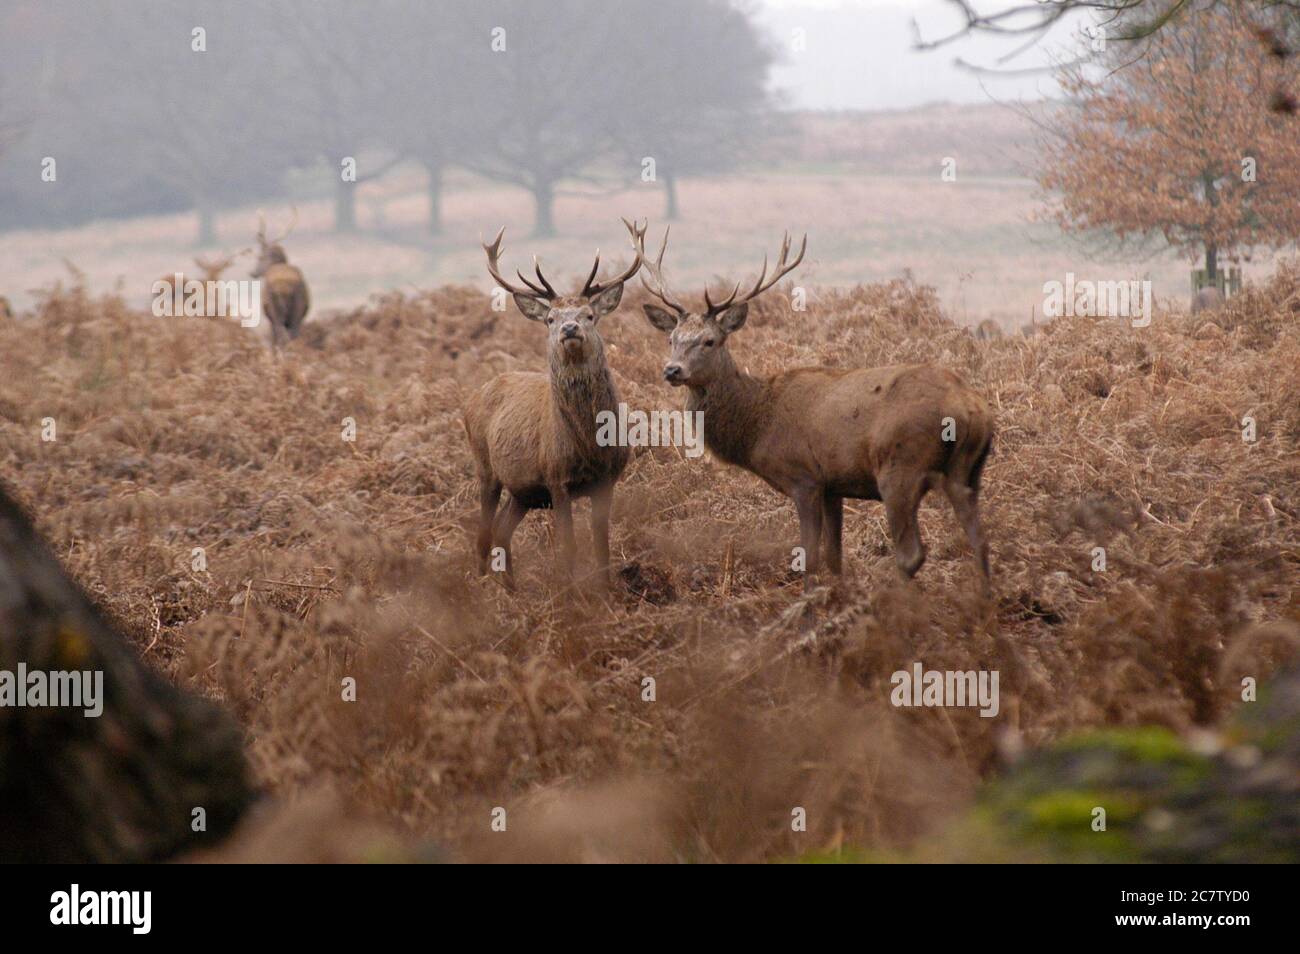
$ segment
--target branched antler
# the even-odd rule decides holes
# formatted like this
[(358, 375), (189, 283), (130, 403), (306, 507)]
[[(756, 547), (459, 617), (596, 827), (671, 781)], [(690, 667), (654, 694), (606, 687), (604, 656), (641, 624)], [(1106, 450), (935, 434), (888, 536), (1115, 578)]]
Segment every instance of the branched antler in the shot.
[[(646, 290), (656, 297), (667, 306), (675, 310), (679, 316), (685, 316), (688, 310), (674, 298), (668, 287), (663, 275), (662, 264), (668, 240), (670, 228), (666, 228), (661, 248), (653, 264), (646, 254), (644, 246), (646, 227), (636, 230), (632, 224), (624, 220), (632, 235), (633, 244), (637, 252), (637, 259), (643, 266), (642, 283)], [(647, 281), (645, 273), (649, 273), (653, 282)]]
[(265, 247), (280, 243), (290, 235), (296, 226), (298, 219), (298, 211), (295, 204), (291, 209), (291, 219), (288, 228), (279, 236), (269, 241), (266, 237), (266, 219), (264, 213), (260, 208), (257, 213), (259, 225), (256, 236), (260, 246)]
[[(535, 256), (533, 262), (535, 281), (531, 280), (517, 269), (516, 274), (525, 287), (516, 286), (504, 279), (499, 270), (499, 263), (504, 233), (504, 226), (491, 244), (483, 243), (483, 247), (488, 259), (488, 271), (500, 286), (508, 292), (552, 302), (560, 296), (542, 273), (539, 261)], [(595, 261), (580, 293), (580, 297), (592, 298), (617, 285), (621, 285), (634, 276), (641, 269), (643, 249), (636, 243), (639, 237), (643, 241), (646, 225), (637, 226), (623, 219), (632, 235), (634, 248), (638, 250), (633, 262), (622, 274), (602, 281), (595, 281), (600, 263), (600, 253), (597, 249)]]
[(706, 287), (705, 298), (708, 315), (716, 315), (736, 305), (744, 304), (775, 285), (785, 276), (800, 264), (806, 252), (807, 234), (803, 236), (800, 250), (795, 260), (786, 264), (791, 246), (791, 237), (787, 231), (784, 236), (778, 263), (771, 278), (767, 279), (768, 258), (765, 256), (762, 269), (753, 287), (741, 297), (737, 298), (740, 288), (739, 281), (728, 298), (716, 303), (712, 301)]
[(539, 263), (534, 256), (534, 266), (539, 284), (533, 283), (517, 270), (517, 274), (525, 287), (515, 285), (505, 279), (499, 271), (499, 262), (505, 228), (502, 226), (492, 244), (483, 243), (483, 248), (487, 256), (489, 272), (501, 287), (510, 293), (538, 299), (551, 300), (558, 297), (553, 288), (542, 274)]
[(643, 244), (645, 232), (648, 227), (648, 221), (639, 227), (633, 222), (622, 219), (631, 234), (633, 247), (637, 250), (632, 265), (619, 276), (600, 282), (595, 281), (600, 262), (600, 252), (597, 250), (594, 264), (580, 294), (587, 298), (594, 297), (616, 285), (621, 285), (636, 275), (641, 268), (642, 260), (641, 249), (638, 245), (638, 240)]

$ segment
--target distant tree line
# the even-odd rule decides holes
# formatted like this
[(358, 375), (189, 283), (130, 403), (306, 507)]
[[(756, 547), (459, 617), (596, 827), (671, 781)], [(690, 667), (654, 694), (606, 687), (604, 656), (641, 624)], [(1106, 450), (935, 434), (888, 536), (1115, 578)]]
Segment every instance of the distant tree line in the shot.
[[(553, 204), (562, 182), (583, 180), (615, 188), (652, 176), (666, 191), (666, 213), (676, 215), (679, 178), (727, 168), (745, 156), (768, 123), (767, 76), (774, 54), (746, 13), (727, 0), (366, 0), (274, 0), (252, 5), (203, 0), (86, 5), (65, 0), (14, 0), (0, 15), (0, 228), (66, 226), (93, 218), (197, 210), (199, 243), (213, 242), (216, 210), (284, 195), (290, 174), (310, 169), (334, 179), (335, 227), (342, 232), (356, 229), (356, 189), (400, 163), (417, 163), (427, 174), (428, 230), (440, 232), (443, 182), (453, 166), (529, 190), (535, 200), (537, 232), (554, 231)], [(57, 160), (57, 189), (41, 181), (42, 158)], [(356, 160), (355, 178), (343, 167), (347, 158)]]

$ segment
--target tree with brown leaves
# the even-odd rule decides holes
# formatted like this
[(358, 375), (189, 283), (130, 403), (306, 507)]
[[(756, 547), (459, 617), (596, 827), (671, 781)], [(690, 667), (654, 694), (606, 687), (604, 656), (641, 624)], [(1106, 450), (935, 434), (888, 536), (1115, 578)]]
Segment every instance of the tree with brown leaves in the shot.
[(1270, 55), (1258, 42), (1258, 26), (1237, 10), (1211, 6), (1179, 17), (1136, 47), (1112, 48), (1104, 63), (1113, 69), (1099, 74), (1098, 64), (1076, 64), (1062, 69), (1061, 83), (1071, 101), (1051, 126), (1037, 181), (1049, 192), (1052, 215), (1065, 230), (1075, 232), (1107, 231), (1122, 243), (1159, 239), (1194, 259), (1203, 253), (1210, 283), (1216, 280), (1221, 255), (1235, 261), (1255, 249), (1279, 247), (1300, 237), (1300, 140), (1293, 124), (1270, 108), (1269, 89), (1295, 87), (1295, 61)]

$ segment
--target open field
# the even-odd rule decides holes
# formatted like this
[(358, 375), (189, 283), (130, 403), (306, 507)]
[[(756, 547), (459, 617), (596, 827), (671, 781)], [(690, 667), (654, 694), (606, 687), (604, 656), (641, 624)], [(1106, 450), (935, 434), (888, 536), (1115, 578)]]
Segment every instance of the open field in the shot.
[[(744, 189), (687, 185), (676, 274), (698, 279), (774, 248), (781, 225), (819, 222), (809, 244), (820, 256), (797, 278), (817, 287), (803, 315), (775, 291), (760, 301), (731, 349), (756, 374), (813, 362), (847, 367), (934, 360), (962, 373), (996, 408), (999, 430), (982, 501), (994, 557), (994, 600), (980, 600), (964, 540), (947, 506), (931, 496), (921, 510), (929, 560), (914, 585), (898, 584), (878, 504), (851, 503), (845, 522), (846, 582), (804, 595), (787, 561), (798, 534), (792, 506), (747, 474), (667, 448), (638, 452), (617, 491), (613, 543), (620, 583), (610, 597), (558, 591), (549, 578), (549, 518), (533, 513), (515, 538), (522, 585), (514, 595), (472, 573), (468, 533), (477, 505), (458, 405), (470, 391), (499, 370), (544, 367), (543, 334), (471, 287), (388, 295), (315, 324), (277, 361), (236, 325), (205, 319), (154, 320), (115, 298), (66, 287), (39, 295), (33, 312), (0, 326), (0, 455), (6, 478), (58, 555), (155, 667), (226, 704), (243, 725), (258, 780), (278, 802), (229, 845), (226, 857), (404, 858), (428, 842), (459, 858), (748, 861), (828, 854), (1041, 857), (1034, 843), (969, 846), (940, 836), (1009, 757), (1090, 727), (1210, 728), (1238, 708), (1243, 676), (1264, 679), (1291, 653), (1300, 616), (1300, 272), (1291, 266), (1211, 319), (1162, 310), (1145, 330), (1114, 320), (1057, 322), (1043, 335), (981, 343), (950, 320), (933, 290), (900, 280), (842, 291), (856, 255), (881, 261), (886, 241), (914, 248), (941, 240), (946, 196), (963, 195), (960, 214), (988, 229), (969, 251), (950, 238), (947, 260), (1009, 244), (1004, 288), (1032, 274), (996, 184), (919, 199), (885, 181), (799, 177), (748, 203), (762, 236), (725, 217)], [(424, 250), (391, 264), (377, 246), (353, 258), (310, 207), (294, 247), (320, 296), (342, 307), (356, 289), (470, 279), (482, 289), (480, 256), (464, 241), (430, 270)], [(659, 381), (666, 346), (640, 317), (636, 292), (601, 327), (624, 399), (637, 408), (675, 407), (680, 396)], [(971, 709), (901, 709), (890, 706), (890, 674), (921, 660), (928, 669), (1000, 671), (1001, 715), (983, 720)], [(166, 267), (159, 249), (185, 239), (181, 219), (102, 228), (100, 245), (68, 246), (95, 283), (128, 258), (142, 277)], [(449, 218), (463, 234), (502, 220), (506, 198), (486, 192), (449, 201)], [(548, 245), (548, 261), (587, 261), (595, 230)], [(561, 228), (601, 221), (581, 200), (561, 204)], [(851, 244), (850, 208), (870, 209), (875, 229)], [(508, 809), (508, 832), (490, 832), (491, 810)], [(717, 264), (685, 266), (708, 242)], [(791, 831), (793, 809), (807, 810), (807, 832)], [(357, 702), (341, 700), (344, 678), (357, 679)], [(1256, 440), (1243, 441), (1241, 418), (1256, 419)], [(44, 418), (57, 423), (57, 441), (41, 441)], [(356, 442), (341, 439), (344, 418), (356, 420)], [(1093, 570), (1096, 546), (1106, 548), (1107, 569)], [(610, 215), (602, 243), (622, 232)], [(32, 246), (31, 262), (59, 253)], [(512, 261), (533, 247), (516, 238)]]
[[(789, 134), (770, 143), (749, 170), (713, 177), (683, 179), (679, 185), (683, 220), (674, 223), (670, 271), (677, 283), (693, 285), (752, 274), (766, 252), (774, 252), (784, 230), (809, 233), (809, 254), (795, 281), (811, 286), (843, 288), (910, 275), (935, 288), (946, 312), (961, 325), (992, 318), (1011, 329), (1042, 315), (1043, 284), (1072, 272), (1080, 279), (1121, 280), (1150, 277), (1155, 296), (1184, 304), (1189, 296), (1188, 263), (1171, 255), (1109, 257), (1041, 220), (1041, 197), (1025, 173), (1034, 163), (1033, 128), (1025, 118), (1008, 108), (935, 106), (918, 110), (869, 114), (806, 114), (792, 119)], [(402, 165), (385, 177), (358, 186), (359, 233), (339, 236), (331, 231), (333, 208), (329, 182), (302, 182), (296, 188), (300, 220), (287, 246), (312, 286), (314, 316), (363, 304), (373, 296), (396, 288), (408, 293), (452, 283), (489, 288), (478, 242), (505, 224), (508, 254), (539, 255), (553, 270), (576, 272), (598, 246), (617, 258), (629, 254), (620, 216), (648, 218), (656, 242), (663, 226), (664, 193), (657, 182), (613, 193), (575, 182), (556, 201), (557, 239), (530, 239), (533, 217), (529, 194), (454, 171), (445, 186), (442, 236), (427, 236), (424, 174)], [(252, 244), (257, 211), (249, 207), (218, 215), (219, 248), (196, 249), (194, 214), (101, 221), (59, 232), (0, 232), (0, 292), (19, 304), (30, 303), (33, 292), (67, 276), (65, 259), (83, 271), (92, 290), (118, 289), (133, 306), (147, 303), (153, 280), (178, 269), (192, 270), (193, 255), (238, 250)], [(1275, 260), (1264, 256), (1245, 266), (1246, 280), (1271, 275)], [(289, 204), (267, 207), (273, 230), (291, 219)], [(940, 180), (941, 161), (949, 155), (957, 160), (957, 181)], [(227, 277), (243, 277), (252, 259), (244, 256)]]
[[(1032, 221), (1038, 204), (1032, 182), (1014, 177), (961, 178), (955, 183), (942, 183), (936, 173), (925, 176), (859, 172), (844, 167), (796, 166), (780, 171), (686, 180), (679, 186), (684, 218), (674, 224), (669, 266), (676, 282), (691, 285), (752, 274), (766, 252), (775, 252), (784, 229), (809, 233), (809, 253), (797, 280), (813, 286), (844, 287), (911, 274), (934, 287), (956, 321), (972, 324), (990, 316), (1012, 328), (1042, 314), (1043, 283), (1072, 271), (1081, 278), (1124, 280), (1151, 275), (1155, 296), (1186, 300), (1189, 265), (1166, 254), (1149, 261), (1110, 262), (1089, 254), (1050, 224)], [(629, 254), (619, 216), (649, 218), (655, 243), (662, 232), (663, 195), (657, 187), (599, 196), (564, 195), (557, 203), (558, 238), (540, 241), (530, 238), (531, 210), (527, 193), (470, 179), (448, 193), (445, 201), (446, 235), (433, 240), (422, 232), (426, 203), (416, 172), (379, 186), (362, 186), (359, 205), (362, 233), (344, 237), (330, 232), (332, 203), (326, 199), (304, 201), (288, 248), (312, 284), (314, 314), (358, 306), (385, 289), (420, 290), (450, 283), (489, 288), (478, 242), (506, 224), (509, 253), (538, 255), (555, 270), (574, 272), (598, 247), (618, 258)], [(17, 303), (31, 301), (31, 292), (67, 276), (65, 259), (84, 271), (92, 289), (120, 288), (131, 304), (145, 305), (153, 280), (178, 268), (193, 270), (192, 256), (218, 251), (193, 249), (193, 215), (110, 222), (55, 233), (0, 232), (0, 289)], [(233, 251), (251, 244), (257, 215), (250, 209), (218, 216), (222, 250)], [(267, 210), (273, 225), (289, 221), (290, 209), (286, 206)], [(250, 258), (244, 257), (228, 277), (245, 275)], [(1253, 274), (1267, 273), (1265, 262)]]

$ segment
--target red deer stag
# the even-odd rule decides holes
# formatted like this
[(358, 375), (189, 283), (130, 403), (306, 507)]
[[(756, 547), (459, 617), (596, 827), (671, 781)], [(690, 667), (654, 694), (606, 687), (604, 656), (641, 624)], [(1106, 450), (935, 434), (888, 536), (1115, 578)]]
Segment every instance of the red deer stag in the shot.
[[(619, 306), (624, 283), (640, 270), (640, 254), (625, 272), (605, 281), (597, 281), (600, 252), (582, 289), (574, 296), (559, 295), (543, 275), (535, 258), (535, 282), (518, 273), (522, 286), (509, 283), (498, 270), (504, 228), (490, 245), (484, 245), (489, 273), (502, 289), (512, 294), (520, 313), (548, 328), (549, 373), (512, 372), (499, 375), (473, 394), (464, 407), (464, 424), (476, 462), (479, 484), (480, 514), (476, 550), (479, 573), (486, 573), (492, 547), (501, 547), (507, 587), (515, 585), (509, 541), (528, 509), (553, 508), (561, 554), (561, 569), (567, 580), (573, 576), (575, 549), (571, 498), (589, 496), (592, 502), (592, 530), (601, 586), (609, 584), (609, 523), (614, 487), (630, 458), (627, 447), (600, 445), (597, 440), (597, 413), (607, 410), (617, 413), (619, 397), (608, 368), (597, 322)], [(643, 244), (645, 227), (625, 222), (636, 244)], [(497, 513), (503, 488), (509, 491), (509, 502)]]
[[(221, 296), (210, 283), (220, 282), (222, 274), (234, 263), (235, 259), (249, 252), (250, 248), (244, 249), (215, 259), (196, 256), (193, 261), (203, 274), (202, 279), (179, 272), (164, 275), (152, 286), (157, 290), (160, 284), (164, 290), (159, 294), (171, 298), (174, 315), (192, 314), (213, 317), (234, 317), (234, 310), (232, 305), (236, 298), (233, 291)], [(193, 286), (187, 289), (191, 282), (198, 282), (202, 286), (195, 295)], [(185, 311), (187, 298), (191, 299), (190, 312)]]
[(748, 303), (799, 265), (806, 249), (806, 235), (795, 261), (788, 262), (791, 242), (787, 233), (775, 271), (768, 279), (766, 258), (756, 283), (742, 295), (739, 282), (727, 299), (714, 303), (706, 290), (704, 313), (691, 312), (674, 298), (664, 279), (662, 265), (668, 234), (653, 264), (641, 245), (638, 250), (651, 280), (642, 282), (669, 310), (650, 303), (642, 306), (652, 326), (670, 334), (671, 354), (663, 375), (672, 386), (688, 388), (687, 411), (703, 411), (705, 445), (723, 461), (747, 469), (796, 502), (808, 579), (820, 566), (820, 545), (824, 534), (827, 564), (834, 574), (842, 573), (841, 535), (843, 498), (883, 500), (898, 567), (907, 578), (915, 574), (926, 558), (916, 518), (920, 501), (930, 488), (945, 490), (974, 551), (986, 587), (988, 578), (988, 549), (980, 523), (977, 504), (981, 473), (991, 447), (993, 422), (988, 405), (952, 371), (928, 365), (845, 370), (816, 367), (794, 369), (763, 379), (739, 370), (727, 349), (728, 338), (746, 323)]
[(261, 299), (263, 316), (270, 322), (272, 346), (278, 346), (284, 341), (297, 337), (310, 306), (308, 287), (301, 271), (289, 263), (281, 243), (292, 231), (297, 219), (297, 209), (288, 229), (278, 238), (268, 241), (265, 234), (266, 225), (264, 216), (259, 212), (259, 226), (257, 234), (259, 256), (251, 275), (261, 281)]

